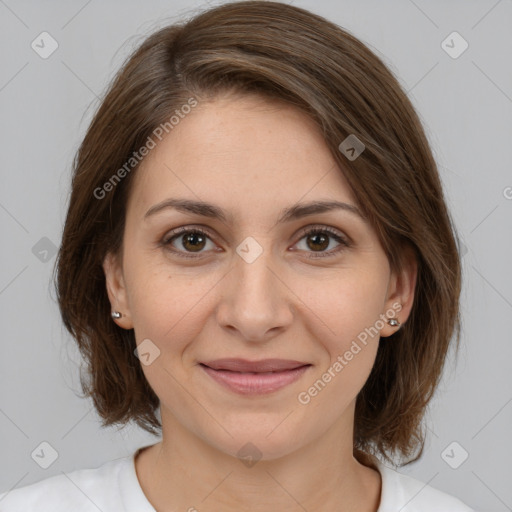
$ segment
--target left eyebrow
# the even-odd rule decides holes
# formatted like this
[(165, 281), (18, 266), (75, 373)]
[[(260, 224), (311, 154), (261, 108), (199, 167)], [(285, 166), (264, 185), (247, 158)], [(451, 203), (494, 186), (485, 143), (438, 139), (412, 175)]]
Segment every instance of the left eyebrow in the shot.
[(277, 224), (302, 218), (311, 215), (336, 210), (343, 210), (359, 216), (362, 220), (366, 220), (366, 218), (360, 210), (354, 205), (338, 201), (313, 201), (308, 203), (300, 203), (291, 207), (284, 209), (279, 218)]
[[(153, 206), (145, 213), (144, 218), (145, 219), (165, 209), (172, 208), (182, 212), (218, 219), (226, 223), (234, 217), (231, 215), (227, 215), (225, 211), (216, 205), (202, 201), (186, 199), (169, 198)], [(360, 210), (354, 205), (338, 201), (314, 201), (307, 203), (300, 203), (282, 210), (276, 224), (287, 222), (315, 214), (336, 210), (343, 210), (358, 216), (365, 222), (366, 218)]]

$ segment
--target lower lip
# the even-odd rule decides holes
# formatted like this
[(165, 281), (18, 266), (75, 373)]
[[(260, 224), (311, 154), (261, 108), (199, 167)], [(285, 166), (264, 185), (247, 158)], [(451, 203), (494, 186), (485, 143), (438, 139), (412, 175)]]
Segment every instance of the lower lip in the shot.
[(201, 368), (217, 382), (234, 392), (245, 395), (251, 395), (271, 393), (280, 389), (298, 380), (307, 370), (310, 366), (303, 366), (298, 368), (271, 373), (243, 373), (224, 370), (215, 370), (205, 365), (201, 364)]

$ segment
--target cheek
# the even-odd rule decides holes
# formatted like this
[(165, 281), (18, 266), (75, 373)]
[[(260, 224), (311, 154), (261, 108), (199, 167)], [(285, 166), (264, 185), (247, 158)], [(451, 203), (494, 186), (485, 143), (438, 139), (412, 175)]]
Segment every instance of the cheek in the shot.
[(316, 337), (323, 340), (325, 345), (334, 350), (341, 350), (361, 333), (375, 324), (383, 310), (385, 301), (388, 282), (387, 276), (379, 265), (372, 266), (337, 269), (335, 273), (317, 280), (313, 286), (310, 280), (297, 281), (294, 290), (304, 303), (304, 314), (309, 308), (310, 325), (314, 325), (317, 330)]
[(155, 342), (161, 349), (176, 351), (181, 349), (180, 339), (184, 345), (188, 339), (193, 339), (200, 331), (207, 302), (205, 299), (218, 280), (212, 275), (204, 275), (200, 278), (184, 271), (180, 271), (156, 258), (145, 257), (143, 253), (138, 255), (133, 252), (125, 261), (127, 287), (129, 291), (129, 305), (133, 320), (137, 341), (148, 338)]
[(301, 391), (298, 400), (323, 416), (327, 424), (333, 423), (342, 416), (349, 406), (354, 401), (366, 382), (374, 365), (379, 343), (378, 331), (371, 331), (380, 313), (378, 301), (370, 305), (368, 300), (357, 300), (352, 296), (350, 300), (341, 301), (337, 306), (326, 302), (322, 317), (329, 328), (325, 336), (326, 328), (319, 329), (316, 335), (317, 340), (323, 345), (323, 354), (316, 373)]
[(317, 286), (299, 291), (306, 298), (304, 302), (308, 307), (303, 309), (303, 314), (309, 317), (309, 326), (313, 330), (312, 336), (322, 344), (325, 357), (321, 360), (319, 370), (323, 381), (331, 390), (324, 394), (325, 399), (332, 393), (337, 396), (336, 403), (342, 408), (355, 397), (364, 384), (373, 366), (379, 343), (379, 332), (383, 325), (379, 315), (385, 312), (382, 308), (386, 297), (387, 277), (378, 266), (371, 273), (367, 267), (363, 272), (355, 268), (338, 270), (337, 276), (317, 282)]

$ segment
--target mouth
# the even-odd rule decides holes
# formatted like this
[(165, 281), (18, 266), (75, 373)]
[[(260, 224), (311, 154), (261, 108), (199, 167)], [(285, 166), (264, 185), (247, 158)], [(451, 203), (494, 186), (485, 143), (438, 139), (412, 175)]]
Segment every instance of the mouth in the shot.
[(235, 393), (246, 395), (254, 395), (271, 393), (291, 384), (299, 379), (307, 371), (311, 364), (298, 361), (275, 359), (270, 359), (259, 361), (251, 361), (240, 359), (220, 359), (199, 364), (203, 371), (219, 384)]

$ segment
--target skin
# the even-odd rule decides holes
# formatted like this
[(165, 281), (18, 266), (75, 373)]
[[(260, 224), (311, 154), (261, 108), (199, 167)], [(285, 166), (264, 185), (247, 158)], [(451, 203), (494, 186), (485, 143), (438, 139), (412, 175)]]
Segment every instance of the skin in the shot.
[[(140, 452), (135, 463), (140, 485), (156, 511), (186, 510), (213, 511), (347, 511), (376, 512), (380, 501), (381, 481), (379, 473), (354, 459), (352, 446), (355, 399), (370, 374), (380, 341), (398, 329), (387, 324), (306, 406), (298, 402), (298, 393), (305, 391), (348, 349), (355, 338), (398, 302), (402, 307), (396, 318), (405, 323), (412, 307), (417, 268), (411, 255), (401, 274), (393, 274), (373, 227), (352, 212), (337, 210), (312, 215), (274, 226), (282, 210), (299, 202), (331, 199), (357, 206), (356, 199), (313, 122), (295, 108), (255, 96), (223, 97), (200, 103), (150, 152), (137, 172), (128, 204), (122, 252), (118, 257), (109, 254), (103, 263), (112, 307), (124, 315), (115, 321), (123, 329), (134, 329), (137, 343), (149, 338), (161, 353), (150, 365), (142, 365), (145, 376), (161, 402), (162, 441)], [(218, 385), (197, 363), (223, 357), (238, 357), (253, 360), (272, 358), (292, 359), (312, 364), (306, 374), (290, 385), (267, 395), (241, 396)], [(170, 197), (209, 201), (233, 216), (227, 222), (168, 208), (144, 220), (147, 209)], [(200, 254), (197, 259), (179, 257), (158, 242), (181, 226), (202, 228), (212, 234), (199, 245), (199, 253), (179, 234), (171, 246), (183, 254)], [(298, 231), (305, 227), (330, 227), (353, 242), (346, 248), (328, 234), (328, 246)], [(235, 250), (250, 235), (264, 250), (251, 264), (241, 258)], [(249, 441), (261, 452), (261, 459), (251, 468), (242, 463), (236, 453)], [(315, 254), (330, 252), (332, 256), (315, 258)]]

